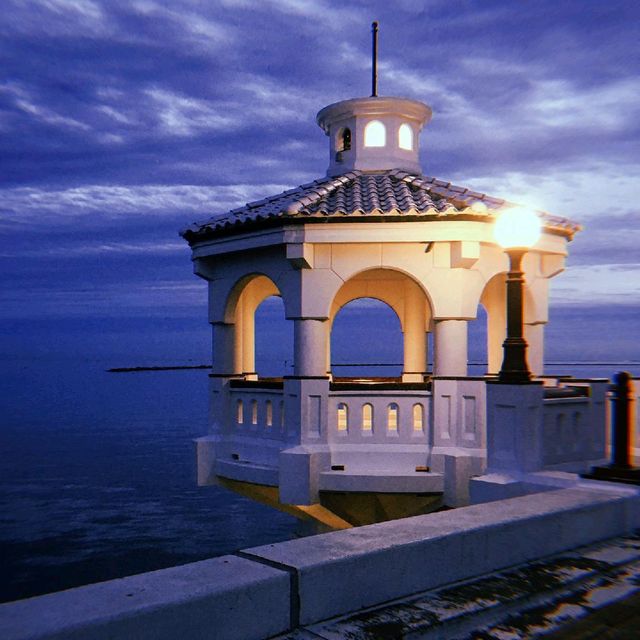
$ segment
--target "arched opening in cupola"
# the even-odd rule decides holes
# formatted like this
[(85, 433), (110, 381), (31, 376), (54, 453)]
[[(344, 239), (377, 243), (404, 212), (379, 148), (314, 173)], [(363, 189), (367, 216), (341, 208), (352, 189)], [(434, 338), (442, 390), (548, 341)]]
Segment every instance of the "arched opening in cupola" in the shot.
[(364, 147), (382, 147), (386, 146), (386, 127), (380, 120), (372, 120), (366, 124), (364, 131)]
[(410, 151), (413, 150), (413, 131), (410, 125), (406, 123), (400, 125), (398, 132), (398, 145), (401, 149)]
[(344, 127), (339, 130), (336, 142), (336, 152), (342, 152), (351, 150), (352, 138), (351, 131), (349, 127)]

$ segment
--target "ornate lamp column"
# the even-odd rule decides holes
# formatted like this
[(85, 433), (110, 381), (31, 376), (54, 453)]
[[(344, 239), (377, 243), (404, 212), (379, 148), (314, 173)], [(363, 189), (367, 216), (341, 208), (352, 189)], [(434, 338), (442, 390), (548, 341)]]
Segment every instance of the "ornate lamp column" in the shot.
[(507, 278), (507, 336), (503, 344), (504, 356), (498, 378), (499, 382), (511, 384), (521, 384), (531, 381), (531, 376), (526, 357), (527, 344), (524, 338), (523, 313), (523, 294), (524, 274), (522, 270), (522, 259), (527, 252), (540, 238), (540, 218), (532, 211), (522, 208), (513, 208), (507, 210), (500, 215), (495, 223), (494, 234), (499, 245), (503, 247), (509, 258), (509, 270)]

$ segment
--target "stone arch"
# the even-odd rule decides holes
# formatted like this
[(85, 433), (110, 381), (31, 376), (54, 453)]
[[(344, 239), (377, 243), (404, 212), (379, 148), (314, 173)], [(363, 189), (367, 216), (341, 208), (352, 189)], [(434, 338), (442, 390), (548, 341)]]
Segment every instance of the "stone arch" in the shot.
[(257, 378), (255, 363), (255, 314), (258, 307), (263, 301), (272, 296), (282, 297), (280, 291), (274, 282), (267, 276), (258, 272), (241, 277), (232, 288), (227, 297), (225, 308), (225, 321), (234, 326), (233, 353), (233, 369), (236, 374), (243, 374), (248, 380)]
[[(335, 294), (330, 306), (328, 331), (330, 335), (334, 320), (339, 310), (352, 301), (361, 298), (372, 298), (387, 304), (398, 317), (403, 335), (404, 348), (403, 369), (403, 381), (421, 381), (426, 373), (427, 361), (427, 333), (430, 329), (432, 318), (431, 304), (427, 294), (418, 281), (402, 271), (388, 268), (371, 268), (359, 272), (344, 282)], [(327, 342), (327, 368), (330, 369), (330, 338)]]
[(224, 321), (228, 323), (233, 323), (236, 318), (237, 310), (241, 300), (244, 297), (243, 303), (249, 298), (257, 300), (254, 310), (263, 300), (272, 295), (281, 296), (279, 288), (271, 278), (263, 273), (255, 272), (243, 276), (236, 281), (230, 289), (227, 295), (224, 310)]

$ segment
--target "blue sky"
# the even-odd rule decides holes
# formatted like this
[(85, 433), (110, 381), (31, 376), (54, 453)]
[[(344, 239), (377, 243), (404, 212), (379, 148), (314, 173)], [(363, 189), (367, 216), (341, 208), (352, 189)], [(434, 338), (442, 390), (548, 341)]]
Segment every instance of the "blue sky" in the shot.
[(112, 332), (112, 353), (117, 353), (117, 322), (138, 327), (138, 354), (161, 347), (167, 337), (182, 331), (190, 356), (196, 357), (207, 341), (204, 284), (191, 274), (188, 248), (176, 233), (187, 224), (324, 175), (328, 162), (328, 141), (314, 121), (317, 110), (334, 101), (370, 93), (370, 22), (380, 20), (380, 93), (421, 99), (433, 108), (434, 117), (421, 136), (424, 173), (575, 219), (586, 227), (572, 244), (568, 270), (552, 282), (552, 305), (599, 307), (598, 319), (623, 305), (639, 343), (640, 301), (640, 5), (637, 0), (433, 1), (353, 2), (290, 0), (155, 1), (151, 0), (4, 0), (0, 28), (0, 318), (4, 333), (0, 351), (11, 352), (31, 346), (35, 336), (53, 336), (69, 349), (83, 331)]

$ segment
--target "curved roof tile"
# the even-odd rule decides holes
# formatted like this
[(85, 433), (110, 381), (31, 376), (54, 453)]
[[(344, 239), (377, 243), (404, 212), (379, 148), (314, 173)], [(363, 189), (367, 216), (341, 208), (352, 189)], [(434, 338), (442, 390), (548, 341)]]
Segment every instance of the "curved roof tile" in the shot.
[[(402, 217), (413, 220), (417, 217), (448, 217), (461, 215), (481, 218), (491, 216), (502, 208), (514, 205), (508, 202), (427, 176), (415, 175), (398, 169), (389, 171), (365, 173), (360, 171), (352, 171), (336, 177), (320, 179), (263, 199), (252, 202), (206, 221), (194, 224), (181, 231), (181, 235), (192, 244), (202, 240), (230, 233), (240, 233), (254, 225), (267, 223), (270, 219), (281, 224), (302, 219), (309, 221), (334, 217), (341, 219), (385, 216)], [(558, 229), (570, 237), (581, 227), (566, 219), (539, 212), (546, 226)]]

